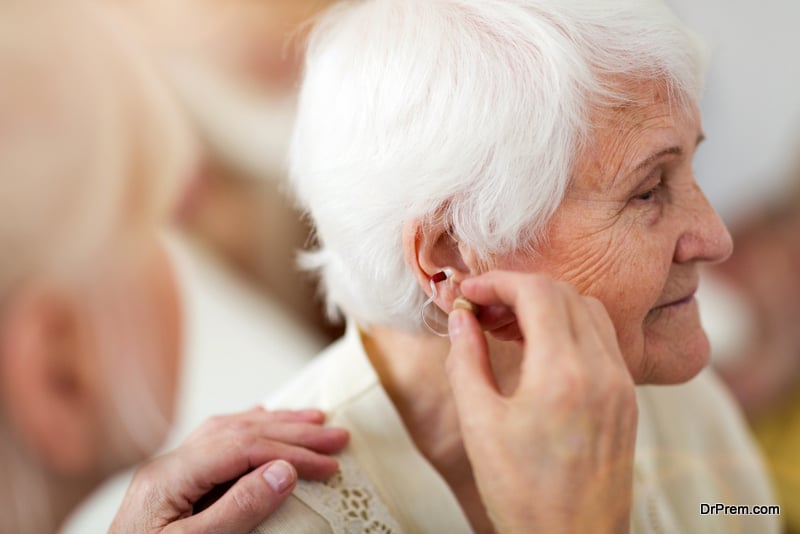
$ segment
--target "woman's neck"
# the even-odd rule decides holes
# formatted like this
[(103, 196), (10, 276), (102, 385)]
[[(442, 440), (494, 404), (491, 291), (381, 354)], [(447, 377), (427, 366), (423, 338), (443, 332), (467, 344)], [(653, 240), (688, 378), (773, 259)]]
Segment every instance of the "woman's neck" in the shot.
[[(446, 481), (456, 496), (476, 532), (491, 532), (491, 526), (481, 503), (461, 437), (456, 410), (446, 372), (445, 363), (449, 349), (449, 340), (424, 334), (412, 334), (394, 329), (377, 327), (362, 335), (365, 349), (387, 393), (395, 406), (416, 446)], [(503, 391), (515, 388), (519, 365), (519, 348), (510, 344), (490, 343), (493, 356), (492, 363), (498, 383)]]

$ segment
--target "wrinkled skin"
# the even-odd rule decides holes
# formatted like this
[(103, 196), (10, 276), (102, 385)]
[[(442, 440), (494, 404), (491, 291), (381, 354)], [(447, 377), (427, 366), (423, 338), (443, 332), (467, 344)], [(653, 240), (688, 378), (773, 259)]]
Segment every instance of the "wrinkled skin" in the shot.
[(709, 347), (693, 296), (698, 284), (698, 264), (725, 260), (733, 251), (730, 235), (697, 184), (691, 163), (702, 136), (701, 119), (694, 105), (685, 110), (671, 105), (653, 85), (641, 88), (650, 105), (623, 108), (598, 115), (593, 142), (580, 159), (573, 183), (552, 221), (545, 241), (534, 258), (518, 256), (498, 260), (499, 269), (542, 273), (575, 286), (580, 294), (597, 298), (606, 306), (616, 329), (620, 346), (635, 383), (681, 383), (693, 377), (708, 363)]

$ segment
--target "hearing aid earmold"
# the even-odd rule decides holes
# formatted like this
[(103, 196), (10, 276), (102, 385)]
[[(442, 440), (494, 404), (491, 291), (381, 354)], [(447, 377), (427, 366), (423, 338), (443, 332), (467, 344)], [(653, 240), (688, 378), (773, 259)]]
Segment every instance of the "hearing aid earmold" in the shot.
[[(442, 337), (448, 337), (447, 320), (447, 316), (440, 310), (434, 307), (430, 313), (428, 313), (431, 305), (438, 296), (437, 284), (447, 281), (453, 277), (453, 271), (449, 268), (445, 268), (444, 270), (436, 273), (430, 279), (431, 294), (422, 307), (421, 313), (422, 321), (429, 330), (436, 335)], [(458, 296), (453, 303), (453, 310), (458, 309), (465, 309), (476, 315), (479, 308), (463, 296)]]
[(453, 305), (453, 310), (465, 310), (475, 315), (478, 311), (478, 306), (461, 295), (454, 300)]

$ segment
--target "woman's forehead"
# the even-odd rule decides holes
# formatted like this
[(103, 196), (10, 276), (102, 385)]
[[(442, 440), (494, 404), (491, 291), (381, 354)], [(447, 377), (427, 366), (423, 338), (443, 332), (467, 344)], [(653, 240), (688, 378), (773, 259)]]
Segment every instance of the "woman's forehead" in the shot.
[(684, 103), (669, 97), (668, 93), (650, 88), (639, 93), (641, 97), (625, 103), (596, 111), (591, 122), (591, 130), (576, 162), (573, 185), (578, 187), (606, 191), (614, 187), (620, 180), (653, 157), (665, 151), (691, 153), (702, 136), (702, 126), (698, 107), (693, 103)]

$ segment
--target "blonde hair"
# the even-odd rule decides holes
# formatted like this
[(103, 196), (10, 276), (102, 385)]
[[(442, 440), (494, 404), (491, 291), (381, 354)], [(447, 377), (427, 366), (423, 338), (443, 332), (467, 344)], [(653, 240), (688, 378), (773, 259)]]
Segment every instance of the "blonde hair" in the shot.
[(79, 0), (62, 1), (8, 0), (0, 8), (0, 169), (0, 213), (4, 214), (0, 231), (0, 298), (17, 282), (33, 273), (62, 269), (77, 269), (110, 242), (121, 228), (136, 229), (149, 228), (168, 213), (183, 178), (188, 175), (193, 158), (194, 145), (181, 113), (137, 38), (136, 30), (113, 6)]

